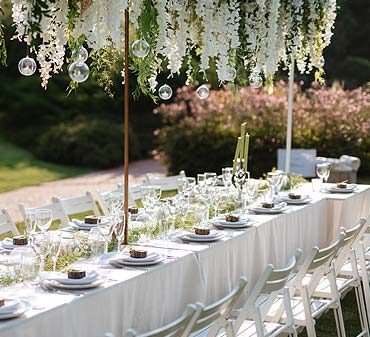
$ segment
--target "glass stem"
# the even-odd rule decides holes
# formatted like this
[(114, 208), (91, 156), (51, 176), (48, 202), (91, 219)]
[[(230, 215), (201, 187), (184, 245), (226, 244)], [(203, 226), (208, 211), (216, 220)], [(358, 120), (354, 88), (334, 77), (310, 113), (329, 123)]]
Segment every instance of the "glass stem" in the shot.
[(108, 253), (109, 240), (108, 242), (109, 239), (106, 239), (104, 243), (104, 253)]
[(46, 257), (42, 256), (40, 258), (40, 264), (39, 273), (43, 272), (44, 270), (45, 258)]
[(55, 257), (52, 258), (53, 264), (53, 272), (57, 271), (56, 270), (56, 268), (57, 258)]

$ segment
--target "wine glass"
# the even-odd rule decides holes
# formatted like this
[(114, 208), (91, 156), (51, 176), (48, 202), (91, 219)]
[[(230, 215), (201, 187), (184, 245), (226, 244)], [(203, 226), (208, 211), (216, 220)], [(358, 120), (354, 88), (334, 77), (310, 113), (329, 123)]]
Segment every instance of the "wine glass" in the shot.
[(323, 187), (323, 182), (325, 179), (327, 180), (330, 174), (330, 165), (327, 163), (316, 164), (316, 172), (318, 177), (320, 178), (321, 182), (321, 191)]
[(38, 273), (39, 266), (38, 264), (36, 255), (33, 249), (29, 248), (23, 250), (21, 260), (21, 275), (23, 283), (26, 286), (34, 282), (37, 277)]
[(91, 252), (91, 256), (95, 259), (100, 255), (104, 253), (105, 243), (103, 246), (102, 244), (100, 231), (98, 227), (94, 227), (90, 229), (88, 236), (88, 242)]
[[(121, 252), (121, 248), (125, 233), (125, 216), (124, 213), (120, 221), (117, 221), (114, 226), (114, 232), (116, 236), (117, 240), (118, 247), (117, 248), (119, 253)], [(128, 213), (128, 221), (130, 221), (130, 213)]]
[(197, 183), (199, 187), (200, 192), (205, 185), (205, 174), (197, 174)]
[(51, 249), (51, 242), (50, 233), (42, 232), (40, 234), (36, 234), (33, 236), (32, 243), (32, 247), (37, 255), (40, 257), (40, 265), (39, 272), (45, 271), (44, 270), (44, 268), (45, 260)]
[(196, 185), (196, 179), (193, 177), (186, 177), (185, 192), (186, 192), (190, 193), (192, 190), (193, 192), (193, 190)]
[(105, 219), (107, 221), (102, 221), (98, 223), (98, 226), (100, 233), (104, 240), (104, 253), (108, 253), (109, 241), (112, 233), (112, 229), (113, 225), (112, 221)]
[(225, 187), (228, 188), (231, 186), (232, 182), (233, 168), (231, 167), (225, 167), (227, 168), (222, 168), (222, 180)]
[(114, 192), (109, 194), (107, 199), (108, 209), (109, 213), (114, 216), (118, 215), (123, 206), (123, 194), (118, 192)]
[(253, 179), (248, 179), (247, 182), (246, 187), (246, 191), (248, 195), (250, 201), (252, 204), (255, 200), (257, 196), (258, 190), (259, 182)]
[(277, 192), (277, 189), (280, 183), (281, 179), (281, 174), (278, 172), (268, 172), (267, 175), (267, 180), (269, 183), (271, 187), (271, 195), (272, 199), (276, 196)]
[(205, 172), (204, 175), (205, 173), (206, 186), (210, 187), (214, 187), (216, 185), (217, 181), (217, 174), (213, 172)]
[[(149, 186), (150, 190), (150, 201), (152, 202), (153, 206), (154, 207), (157, 202), (161, 199), (162, 191), (161, 187), (158, 185), (151, 185)], [(185, 179), (187, 179), (186, 177)]]
[(57, 232), (52, 232), (54, 233), (50, 233), (51, 237), (51, 244), (50, 253), (53, 264), (53, 272), (57, 271), (56, 270), (56, 266), (58, 258), (60, 254), (61, 249), (62, 237), (61, 233)]
[(29, 241), (31, 236), (35, 231), (36, 227), (36, 213), (33, 211), (26, 211), (25, 216), (25, 233), (28, 239)]
[(48, 209), (37, 209), (35, 212), (36, 225), (42, 233), (44, 233), (50, 228), (52, 221), (53, 217), (53, 213), (52, 210)]

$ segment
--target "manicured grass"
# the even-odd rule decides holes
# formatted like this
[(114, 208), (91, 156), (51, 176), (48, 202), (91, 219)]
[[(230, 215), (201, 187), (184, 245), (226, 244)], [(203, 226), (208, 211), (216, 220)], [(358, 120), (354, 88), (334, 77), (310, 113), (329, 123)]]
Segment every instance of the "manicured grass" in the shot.
[(89, 172), (91, 170), (84, 168), (78, 168), (52, 164), (37, 160), (31, 153), (3, 140), (0, 137), (0, 193), (16, 189), (27, 186), (37, 185), (44, 182), (66, 178)]

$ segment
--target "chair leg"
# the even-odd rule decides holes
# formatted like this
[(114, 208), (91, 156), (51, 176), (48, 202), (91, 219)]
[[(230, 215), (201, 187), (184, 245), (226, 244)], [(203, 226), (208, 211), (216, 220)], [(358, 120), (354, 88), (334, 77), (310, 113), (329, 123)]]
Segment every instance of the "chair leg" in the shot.
[(364, 255), (365, 248), (363, 242), (361, 242), (358, 254), (358, 256), (360, 264), (361, 275), (362, 283), (362, 289), (364, 293), (364, 297), (365, 299), (368, 324), (369, 327), (370, 323), (370, 292), (369, 279), (366, 268), (366, 263)]
[(341, 306), (340, 301), (338, 301), (338, 308), (335, 308), (334, 310), (336, 317), (336, 319), (338, 322), (337, 328), (340, 328), (337, 331), (338, 336), (342, 337), (346, 337), (345, 329), (344, 324), (343, 316)]
[(355, 287), (355, 291), (357, 304), (358, 308), (359, 314), (362, 330), (362, 332), (366, 332), (367, 336), (369, 336), (369, 329), (367, 320), (366, 309), (364, 301), (362, 286), (361, 282), (359, 285)]
[(313, 318), (311, 309), (310, 300), (309, 294), (306, 286), (303, 286), (301, 290), (301, 296), (303, 304), (305, 317), (306, 325), (307, 336), (310, 337), (316, 337), (315, 324), (315, 322)]

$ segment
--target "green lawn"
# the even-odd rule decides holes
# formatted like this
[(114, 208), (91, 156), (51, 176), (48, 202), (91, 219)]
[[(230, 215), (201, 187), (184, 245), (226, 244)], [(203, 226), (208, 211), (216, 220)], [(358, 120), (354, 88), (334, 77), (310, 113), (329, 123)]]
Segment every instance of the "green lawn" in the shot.
[(70, 177), (89, 172), (91, 170), (84, 168), (78, 168), (52, 164), (37, 160), (31, 153), (1, 139), (0, 140), (0, 193), (16, 189), (27, 186), (36, 185), (45, 182)]

